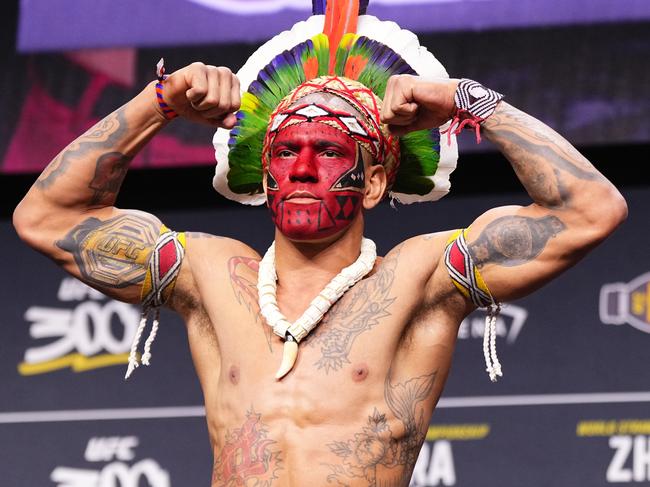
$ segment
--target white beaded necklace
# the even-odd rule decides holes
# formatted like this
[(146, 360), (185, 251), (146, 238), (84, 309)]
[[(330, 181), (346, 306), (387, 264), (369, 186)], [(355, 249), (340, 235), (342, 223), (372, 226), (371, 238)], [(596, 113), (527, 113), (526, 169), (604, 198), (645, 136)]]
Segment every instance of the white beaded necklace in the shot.
[(372, 240), (363, 238), (359, 257), (353, 264), (341, 270), (312, 301), (307, 309), (294, 323), (290, 323), (278, 308), (277, 299), (277, 277), (275, 265), (275, 242), (270, 246), (259, 265), (258, 284), (258, 300), (261, 313), (269, 326), (273, 328), (274, 333), (284, 339), (283, 360), (275, 376), (278, 381), (291, 370), (297, 359), (298, 343), (314, 329), (334, 303), (339, 300), (348, 289), (364, 277), (373, 269), (376, 258), (376, 246)]

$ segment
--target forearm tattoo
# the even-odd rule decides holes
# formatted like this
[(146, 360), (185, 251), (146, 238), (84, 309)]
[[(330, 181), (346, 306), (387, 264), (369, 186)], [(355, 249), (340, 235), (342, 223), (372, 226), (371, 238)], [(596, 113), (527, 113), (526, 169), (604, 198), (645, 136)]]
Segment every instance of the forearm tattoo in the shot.
[(125, 176), (132, 158), (118, 152), (111, 152), (102, 155), (97, 161), (94, 176), (88, 187), (93, 190), (93, 195), (91, 201), (91, 205), (97, 205), (102, 204), (107, 205), (113, 202), (120, 188)]
[(519, 216), (506, 216), (499, 218), (488, 224), (475, 241), (468, 244), (468, 249), (476, 265), (480, 268), (488, 264), (494, 264), (509, 267), (525, 264), (536, 258), (544, 249), (549, 240), (567, 228), (563, 222), (555, 216), (550, 215), (540, 218), (534, 218)]
[(63, 239), (56, 242), (57, 247), (72, 254), (82, 278), (88, 283), (106, 288), (117, 289), (140, 283), (144, 280), (150, 255), (159, 235), (161, 223), (153, 216), (138, 212), (129, 212), (105, 221), (93, 217), (87, 219), (70, 231)]
[(491, 141), (496, 144), (511, 163), (517, 175), (534, 201), (547, 208), (563, 208), (570, 205), (572, 196), (571, 178), (586, 181), (604, 181), (605, 179), (578, 151), (561, 136), (539, 121), (507, 104), (502, 102), (497, 111), (483, 123), (484, 132)]
[(132, 157), (113, 150), (124, 137), (127, 131), (127, 125), (124, 106), (98, 123), (62, 151), (46, 168), (36, 181), (35, 186), (44, 191), (49, 189), (61, 175), (66, 174), (74, 161), (82, 161), (94, 158), (98, 153), (95, 163), (95, 172), (88, 184), (88, 189), (92, 190), (90, 200), (92, 205), (108, 205), (112, 203), (120, 188)]

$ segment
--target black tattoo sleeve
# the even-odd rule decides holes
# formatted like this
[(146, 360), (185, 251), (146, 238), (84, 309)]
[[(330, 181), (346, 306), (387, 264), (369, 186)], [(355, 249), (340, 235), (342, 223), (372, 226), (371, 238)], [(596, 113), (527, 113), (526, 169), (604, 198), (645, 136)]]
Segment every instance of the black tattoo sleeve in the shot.
[(67, 252), (71, 253), (83, 279), (88, 283), (106, 288), (118, 289), (142, 282), (145, 276), (149, 258), (159, 234), (161, 222), (153, 216), (138, 212), (129, 212), (105, 221), (95, 218), (88, 218), (69, 232), (63, 239), (56, 242), (57, 246)]
[(471, 242), (468, 246), (469, 251), (476, 265), (480, 268), (488, 264), (495, 264), (510, 267), (524, 264), (536, 258), (544, 249), (548, 241), (566, 228), (560, 219), (552, 215), (536, 219), (528, 217), (516, 216), (507, 216), (499, 218), (487, 225), (475, 241)]
[(519, 179), (535, 202), (547, 208), (563, 208), (571, 205), (574, 194), (572, 183), (576, 180), (585, 181), (607, 181), (604, 177), (566, 140), (543, 123), (507, 104), (502, 102), (495, 113), (483, 123), (483, 128), (488, 138), (495, 143), (511, 163)]
[[(48, 166), (39, 177), (34, 185), (42, 190), (48, 190), (61, 175), (65, 174), (73, 161), (91, 157), (93, 152), (111, 150), (123, 138), (127, 131), (127, 124), (123, 107), (99, 122), (59, 154)], [(92, 200), (101, 199), (103, 193), (118, 191), (130, 158), (118, 152), (110, 151), (99, 156), (96, 163), (95, 175), (89, 186), (95, 193)]]
[(96, 164), (95, 174), (88, 187), (93, 190), (93, 195), (91, 201), (91, 205), (95, 205), (102, 204), (106, 205), (110, 204), (114, 201), (124, 179), (132, 158), (118, 152), (111, 152), (101, 155)]

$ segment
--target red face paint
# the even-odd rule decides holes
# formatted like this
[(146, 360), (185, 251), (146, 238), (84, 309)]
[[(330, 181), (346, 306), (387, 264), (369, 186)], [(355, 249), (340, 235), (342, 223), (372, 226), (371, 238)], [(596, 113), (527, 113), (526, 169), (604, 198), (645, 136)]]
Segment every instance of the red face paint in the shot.
[(356, 142), (341, 131), (320, 123), (306, 123), (291, 126), (279, 132), (273, 143), (267, 179), (267, 203), (277, 228), (290, 239), (300, 241), (321, 239), (337, 234), (346, 228), (360, 211), (365, 183), (364, 167), (360, 148)]

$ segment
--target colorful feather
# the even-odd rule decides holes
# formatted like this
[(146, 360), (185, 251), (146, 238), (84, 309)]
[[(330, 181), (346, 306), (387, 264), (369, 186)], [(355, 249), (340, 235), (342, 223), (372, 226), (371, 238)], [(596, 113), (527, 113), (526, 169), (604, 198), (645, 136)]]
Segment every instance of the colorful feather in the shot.
[(336, 52), (343, 36), (349, 33), (356, 33), (359, 11), (359, 0), (328, 0), (325, 15), (325, 22), (323, 30), (323, 34), (328, 37), (330, 45), (330, 53), (329, 74), (335, 74)]

